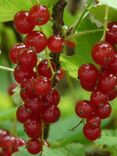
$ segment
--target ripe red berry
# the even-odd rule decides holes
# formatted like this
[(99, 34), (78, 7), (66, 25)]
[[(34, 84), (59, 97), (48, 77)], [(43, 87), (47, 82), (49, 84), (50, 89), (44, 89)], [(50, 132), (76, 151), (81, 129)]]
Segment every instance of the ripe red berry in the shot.
[(38, 140), (29, 140), (27, 143), (27, 149), (29, 153), (33, 154), (37, 154), (41, 152), (42, 150), (42, 142)]
[(96, 112), (98, 116), (102, 119), (108, 118), (110, 116), (112, 109), (110, 104), (109, 103), (105, 103), (105, 105), (104, 106), (97, 109), (97, 112)]
[(15, 64), (19, 63), (18, 62), (18, 60), (17, 60), (19, 55), (26, 47), (24, 43), (17, 43), (13, 46), (12, 47), (10, 50), (9, 55), (10, 60)]
[(62, 80), (65, 76), (66, 73), (64, 68), (61, 67), (57, 72), (56, 77), (58, 81)]
[(11, 83), (8, 88), (8, 92), (9, 96), (12, 96), (14, 94), (14, 90), (17, 86), (17, 84), (15, 83)]
[(48, 22), (48, 21), (50, 17), (49, 10), (48, 11), (47, 7), (40, 5), (37, 5), (33, 6), (29, 12), (29, 16), (28, 20), (35, 25), (43, 25)]
[(106, 34), (106, 41), (113, 45), (117, 44), (117, 22), (112, 22), (108, 24), (108, 29), (109, 29)]
[(64, 42), (63, 38), (59, 36), (53, 36), (55, 35), (51, 36), (50, 37), (48, 40), (48, 44), (47, 44), (49, 49), (50, 49), (51, 52), (56, 53), (60, 53), (62, 51)]
[(41, 101), (37, 98), (33, 98), (35, 99), (30, 99), (26, 100), (24, 106), (25, 104), (25, 108), (27, 112), (31, 115), (35, 114), (38, 115), (38, 118), (41, 113), (41, 108), (43, 104), (42, 101)]
[(103, 92), (108, 92), (114, 88), (117, 83), (117, 77), (115, 75), (106, 73), (104, 73), (100, 76), (99, 83), (99, 89)]
[(75, 48), (75, 46), (76, 46), (74, 42), (70, 40), (68, 40), (64, 42), (66, 43), (65, 44), (70, 48)]
[(117, 74), (117, 54), (115, 54), (114, 57), (115, 58), (113, 64), (112, 62), (109, 66), (111, 73), (116, 74)]
[(28, 120), (30, 116), (29, 115), (26, 110), (24, 106), (20, 106), (17, 110), (16, 114), (17, 118), (18, 121), (22, 123), (23, 123), (27, 120)]
[(44, 109), (43, 114), (43, 119), (45, 123), (53, 123), (57, 121), (60, 117), (61, 112), (60, 112), (59, 108), (54, 105), (52, 105)]
[(80, 81), (82, 88), (87, 91), (93, 91), (95, 87), (95, 82), (94, 84), (92, 80), (92, 82), (88, 81)]
[(92, 106), (93, 105), (99, 107), (103, 105), (104, 105), (104, 103), (108, 101), (108, 94), (104, 93), (97, 89), (93, 91), (90, 98)]
[(93, 141), (97, 139), (101, 136), (101, 131), (100, 127), (98, 127), (94, 129), (93, 129), (87, 124), (83, 127), (83, 131), (84, 135), (88, 140)]
[(114, 88), (108, 92), (109, 100), (110, 101), (116, 98), (117, 96), (117, 86), (114, 87), (116, 88)]
[(51, 105), (58, 105), (60, 100), (60, 96), (59, 92), (55, 89), (54, 88), (52, 89), (51, 90), (45, 97), (44, 95), (44, 100)]
[(82, 100), (82, 101), (77, 102), (75, 109), (76, 114), (80, 117), (83, 118), (89, 118), (93, 116), (95, 112), (94, 113), (94, 109), (91, 105), (90, 102), (86, 100)]
[(100, 127), (101, 123), (101, 119), (97, 116), (92, 116), (94, 117), (88, 118), (86, 122), (88, 126), (89, 126), (93, 129)]
[[(42, 61), (41, 61), (37, 67), (37, 70), (39, 74), (39, 76), (44, 76), (50, 79), (52, 76), (52, 72), (47, 59), (46, 59)], [(56, 70), (56, 66), (54, 62), (51, 60), (50, 63), (51, 61), (51, 65), (54, 71)]]
[(30, 120), (27, 120), (24, 124), (24, 129), (27, 135), (32, 138), (36, 138), (40, 136), (42, 131), (42, 127), (40, 123), (38, 121), (32, 120), (28, 119)]
[(47, 78), (43, 76), (41, 76), (37, 77), (34, 81), (34, 90), (37, 96), (38, 95), (39, 96), (48, 94), (50, 92), (51, 88), (51, 81)]
[(28, 15), (29, 15), (27, 11), (21, 11), (17, 13), (14, 18), (14, 25), (16, 29), (19, 33), (26, 34), (31, 32), (34, 27), (34, 25), (30, 22), (28, 20)]
[(19, 54), (18, 61), (20, 65), (22, 71), (27, 72), (31, 71), (36, 65), (37, 63), (37, 57), (35, 53), (30, 49), (26, 49), (28, 48), (25, 49)]
[(78, 70), (78, 77), (82, 82), (84, 82), (82, 81), (87, 82), (87, 79), (89, 83), (95, 84), (97, 79), (98, 73), (98, 71), (96, 67), (92, 64), (83, 64), (83, 66), (82, 64)]
[(113, 62), (114, 60), (115, 50), (109, 43), (105, 42), (101, 42), (96, 44), (95, 44), (92, 49), (92, 56), (94, 60), (97, 64), (103, 65), (107, 65)]
[(23, 72), (20, 66), (16, 66), (14, 72), (14, 76), (15, 80), (19, 83), (21, 83), (26, 79), (28, 79), (34, 76), (34, 72), (33, 71), (27, 72)]
[(25, 43), (27, 47), (34, 49), (36, 52), (37, 53), (39, 53), (45, 49), (47, 44), (47, 39), (45, 35), (41, 32), (37, 31), (33, 31), (27, 35), (25, 39)]

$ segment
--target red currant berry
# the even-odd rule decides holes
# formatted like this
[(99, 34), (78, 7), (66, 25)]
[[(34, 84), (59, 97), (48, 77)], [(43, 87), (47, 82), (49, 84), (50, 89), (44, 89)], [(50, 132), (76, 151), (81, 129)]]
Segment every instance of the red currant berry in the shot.
[(20, 106), (17, 110), (16, 114), (17, 116), (17, 120), (22, 123), (23, 123), (27, 120), (28, 120), (30, 116), (29, 115), (26, 110), (24, 106)]
[(28, 20), (35, 25), (43, 25), (48, 22), (48, 21), (50, 17), (49, 10), (44, 6), (40, 5), (36, 5), (34, 6), (33, 6), (29, 12), (29, 16)]
[(9, 96), (12, 96), (14, 94), (14, 90), (17, 86), (17, 84), (15, 83), (11, 83), (9, 87), (8, 88), (8, 92)]
[(60, 117), (60, 113), (61, 115), (59, 108), (54, 105), (52, 105), (44, 109), (43, 115), (43, 119), (45, 123), (53, 123), (57, 121)]
[(54, 88), (52, 89), (51, 90), (45, 97), (44, 95), (44, 100), (50, 104), (51, 105), (58, 105), (60, 100), (60, 96), (59, 92), (55, 89)]
[(27, 72), (23, 72), (20, 66), (16, 66), (15, 70), (14, 71), (14, 76), (15, 80), (19, 83), (21, 83), (26, 79), (28, 79), (34, 76), (34, 72), (33, 71)]
[[(44, 76), (50, 79), (52, 76), (51, 68), (50, 67), (47, 59), (46, 59), (42, 61), (41, 61), (37, 67), (37, 70), (39, 74), (39, 76)], [(51, 65), (54, 71), (56, 70), (56, 66), (54, 62), (53, 61), (49, 61), (51, 62)]]
[(22, 51), (27, 47), (22, 43), (16, 43), (11, 49), (9, 55), (10, 60), (15, 64), (16, 64), (18, 63), (18, 59), (17, 61), (19, 55), (21, 52)]
[(93, 129), (87, 124), (83, 127), (83, 131), (84, 135), (88, 140), (93, 141), (97, 139), (101, 136), (101, 131), (100, 127)]
[(112, 109), (110, 104), (108, 103), (104, 103), (106, 104), (102, 107), (98, 108), (97, 113), (98, 116), (102, 119), (108, 118), (110, 116)]
[(101, 119), (97, 116), (93, 116), (93, 117), (87, 119), (87, 122), (86, 122), (88, 126), (89, 126), (93, 129), (100, 127), (101, 123)]
[(32, 115), (35, 114), (37, 114), (39, 116), (41, 114), (40, 110), (41, 112), (41, 108), (43, 104), (42, 101), (39, 101), (38, 98), (34, 98), (36, 99), (30, 99), (25, 101), (25, 108), (28, 113)]
[(29, 153), (33, 154), (37, 154), (41, 152), (42, 150), (42, 142), (37, 140), (29, 140), (27, 143), (27, 149)]
[(76, 46), (74, 42), (69, 40), (65, 41), (65, 44), (70, 48), (75, 48)]
[(45, 49), (47, 44), (47, 39), (45, 35), (41, 32), (37, 31), (33, 31), (27, 35), (25, 39), (25, 43), (27, 47), (34, 49), (36, 52), (37, 53), (39, 53)]
[(32, 138), (36, 138), (40, 136), (41, 135), (41, 131), (42, 127), (40, 123), (34, 120), (29, 120), (31, 119), (27, 120), (24, 124), (24, 129), (27, 135)]
[(27, 11), (21, 11), (17, 13), (14, 18), (14, 25), (16, 29), (19, 33), (26, 34), (31, 32), (34, 27), (34, 25), (30, 22), (28, 20), (28, 15), (29, 15)]
[(50, 37), (48, 40), (48, 47), (50, 50), (51, 51), (54, 53), (60, 53), (62, 51), (64, 42), (63, 38), (59, 36), (53, 36), (55, 35), (51, 36)]
[(37, 63), (37, 56), (36, 55), (32, 50), (28, 49), (24, 49), (20, 54), (18, 58), (18, 61), (20, 65), (22, 71), (27, 72), (31, 71), (36, 65)]
[(108, 92), (109, 100), (110, 101), (111, 101), (117, 97), (117, 86), (114, 87), (116, 88), (114, 88)]
[(117, 54), (115, 54), (114, 57), (115, 57), (114, 62), (109, 65), (110, 70), (113, 74), (117, 74)]
[(108, 29), (109, 29), (106, 34), (106, 41), (113, 45), (117, 44), (117, 22), (112, 22), (108, 24)]
[(89, 101), (85, 100), (77, 102), (75, 109), (75, 111), (78, 116), (82, 118), (89, 118), (93, 116), (94, 114), (94, 109), (91, 105)]
[(51, 88), (51, 81), (47, 78), (43, 76), (41, 76), (37, 77), (34, 81), (34, 90), (37, 96), (38, 95), (39, 96), (48, 94), (50, 92)]
[(87, 79), (89, 83), (91, 83), (95, 84), (97, 79), (98, 73), (98, 71), (96, 67), (92, 64), (85, 64), (81, 65), (78, 71), (78, 77), (82, 82), (84, 82), (82, 81), (87, 82)]
[(92, 56), (94, 60), (97, 64), (103, 65), (107, 65), (113, 62), (114, 60), (115, 50), (109, 43), (105, 42), (101, 42), (96, 44), (95, 44), (92, 49)]
[(62, 80), (65, 76), (66, 73), (64, 68), (61, 67), (57, 72), (56, 77), (58, 81)]
[(96, 106), (99, 107), (103, 105), (104, 103), (108, 101), (108, 95), (104, 93), (103, 93), (99, 90), (97, 89), (93, 91), (90, 98), (91, 102), (91, 104)]
[(95, 84), (93, 82), (85, 81), (80, 81), (82, 88), (87, 91), (93, 91), (95, 87)]
[(104, 73), (100, 76), (99, 83), (99, 89), (103, 92), (108, 92), (114, 88), (117, 83), (117, 77), (115, 75), (106, 73)]

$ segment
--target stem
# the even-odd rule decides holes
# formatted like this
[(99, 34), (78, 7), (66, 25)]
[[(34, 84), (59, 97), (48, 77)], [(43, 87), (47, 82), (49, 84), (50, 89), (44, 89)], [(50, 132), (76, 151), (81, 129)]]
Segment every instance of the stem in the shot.
[(88, 10), (93, 0), (89, 0), (87, 5), (83, 12), (82, 13), (80, 17), (81, 18), (79, 18), (71, 25), (70, 30), (72, 30), (72, 33), (74, 33), (81, 22), (85, 14)]
[(107, 30), (108, 21), (108, 17), (109, 7), (107, 6), (106, 5), (105, 12), (104, 24), (104, 28), (103, 37), (102, 35), (101, 41), (105, 41), (105, 38)]
[(93, 33), (98, 32), (102, 32), (104, 30), (102, 29), (95, 29), (93, 30), (87, 30), (82, 32), (78, 32), (73, 34), (68, 35), (64, 38), (67, 40), (79, 37), (80, 36)]
[(52, 66), (51, 62), (47, 48), (45, 50), (46, 57), (47, 55), (48, 64), (50, 68), (52, 75), (51, 79), (52, 78), (53, 78), (55, 74), (54, 70)]
[(2, 66), (0, 66), (0, 69), (6, 71), (13, 72), (15, 70), (13, 69), (8, 67)]
[(70, 130), (70, 131), (74, 131), (79, 125), (83, 123), (82, 119), (78, 124), (71, 129)]

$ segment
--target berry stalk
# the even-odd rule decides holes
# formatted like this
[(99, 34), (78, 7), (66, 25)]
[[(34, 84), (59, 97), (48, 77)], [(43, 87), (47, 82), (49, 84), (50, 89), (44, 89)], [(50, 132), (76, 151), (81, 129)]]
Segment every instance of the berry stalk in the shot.
[(13, 69), (8, 67), (2, 66), (0, 66), (0, 68), (1, 70), (13, 72), (15, 70)]

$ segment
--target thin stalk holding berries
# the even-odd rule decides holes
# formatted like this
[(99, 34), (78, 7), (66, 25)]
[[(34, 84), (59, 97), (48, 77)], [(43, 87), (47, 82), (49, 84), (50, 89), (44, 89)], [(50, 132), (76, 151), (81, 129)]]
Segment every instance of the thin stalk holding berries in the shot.
[(79, 18), (70, 26), (69, 30), (71, 30), (71, 33), (75, 33), (75, 31), (76, 31), (84, 16), (88, 10), (90, 6), (91, 5), (93, 0), (89, 0), (85, 8), (80, 17), (81, 18)]
[(105, 8), (105, 12), (104, 25), (104, 30), (103, 35), (101, 39), (101, 41), (105, 41), (106, 32), (108, 31), (107, 27), (108, 23), (108, 20), (109, 8), (107, 5)]
[(2, 66), (0, 66), (0, 70), (2, 70), (12, 72), (15, 70), (13, 69), (8, 67)]

